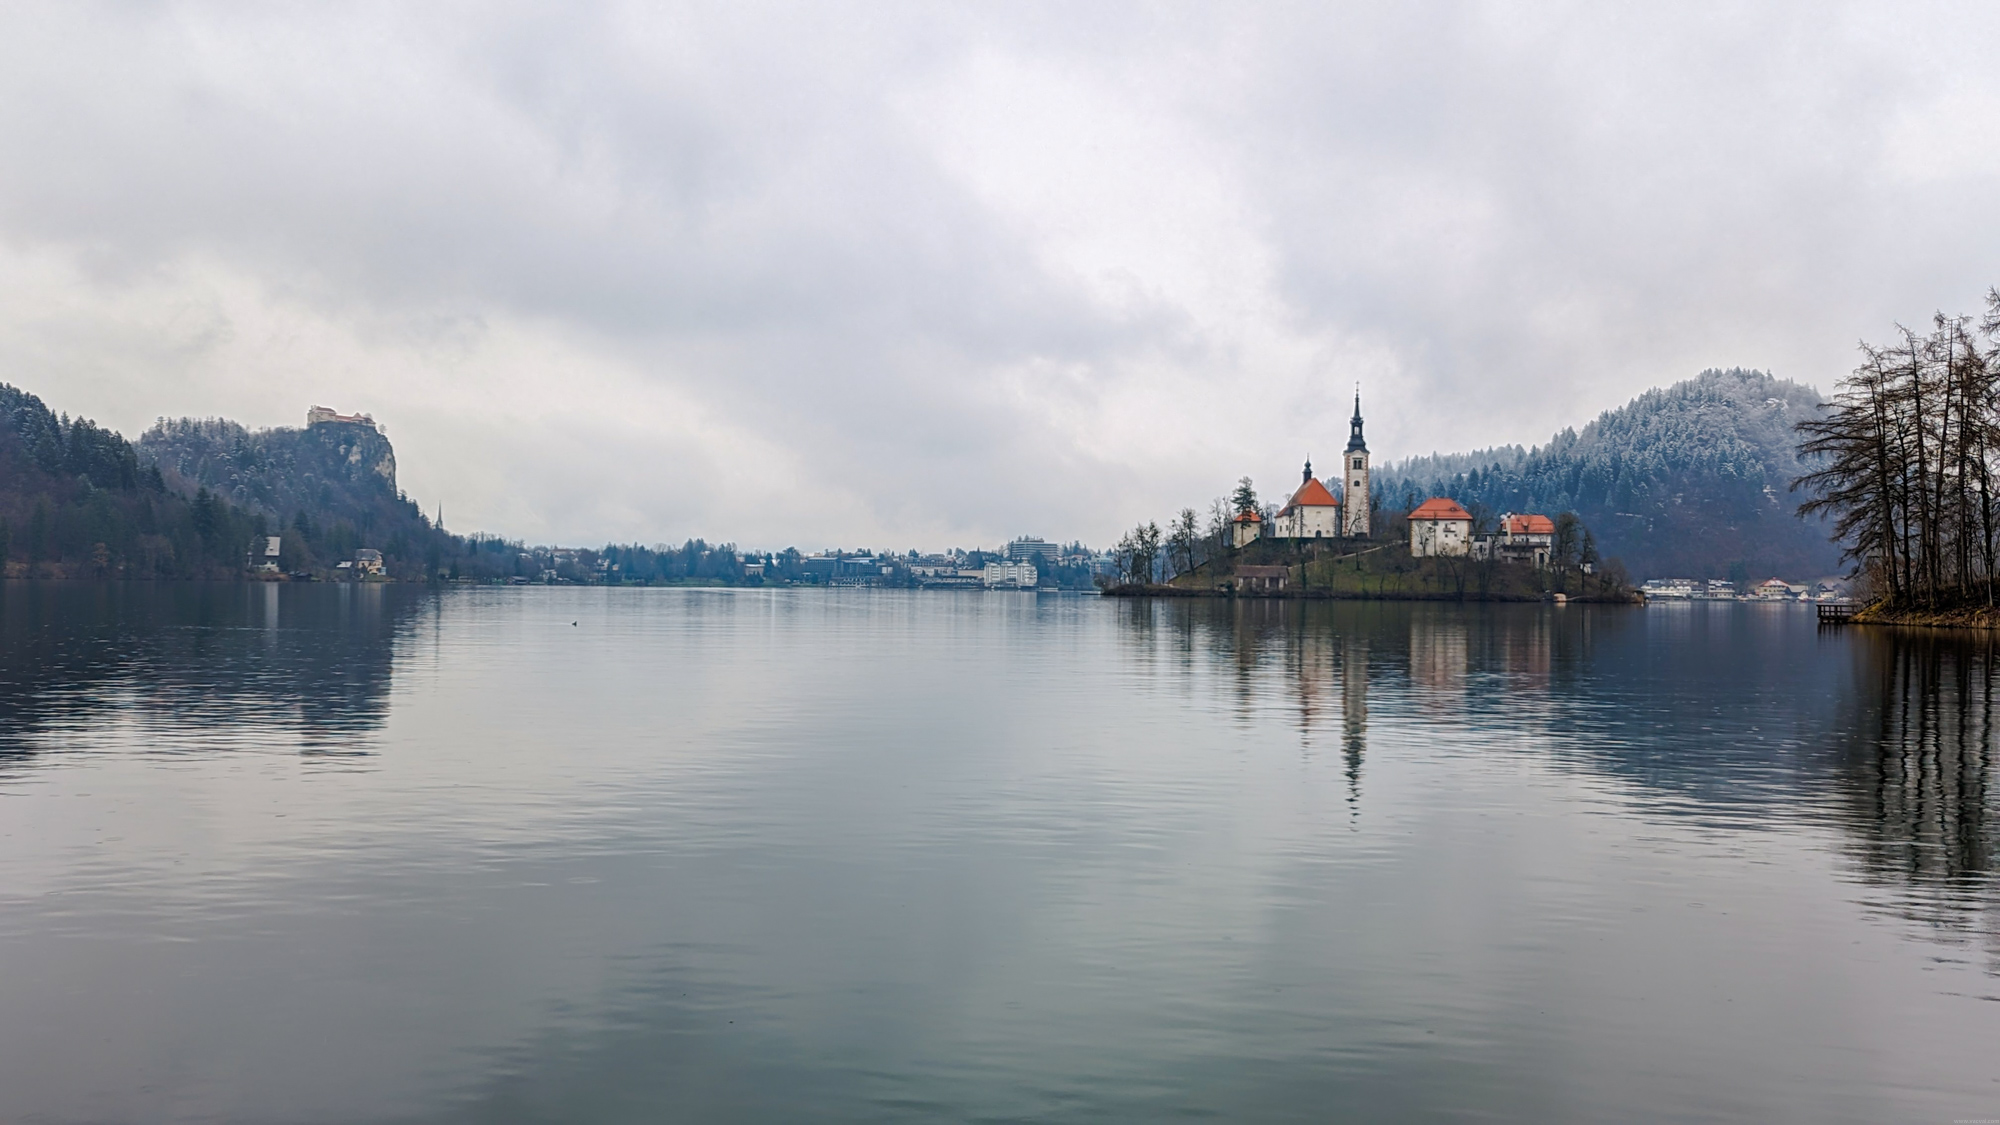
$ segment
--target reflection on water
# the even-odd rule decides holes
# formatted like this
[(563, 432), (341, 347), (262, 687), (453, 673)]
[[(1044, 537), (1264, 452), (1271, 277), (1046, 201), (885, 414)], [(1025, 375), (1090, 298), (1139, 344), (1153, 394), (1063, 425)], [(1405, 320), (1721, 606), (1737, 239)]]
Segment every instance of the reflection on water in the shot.
[(1988, 634), (1947, 634), (1910, 630), (1867, 630), (1855, 642), (1857, 689), (1849, 700), (1842, 729), (1841, 790), (1861, 873), (1869, 880), (1911, 892), (1897, 900), (1907, 914), (1951, 938), (1985, 937), (1997, 973), (2000, 969), (2000, 934), (1993, 896), (1980, 893), (1993, 883), (1997, 817), (1991, 775), (1996, 742), (1994, 703), (1996, 646)]
[[(1340, 693), (1339, 739), (1356, 808), (1367, 741), (1369, 679), (1382, 679), (1432, 725), (1480, 731), (1495, 748), (1521, 745), (1663, 791), (1650, 811), (1736, 825), (1763, 823), (1773, 813), (1826, 816), (1852, 835), (1862, 877), (1899, 892), (1896, 909), (1953, 942), (1980, 935), (2000, 960), (2000, 924), (1994, 921), (1995, 796), (1988, 780), (1997, 743), (1993, 693), (2000, 642), (1984, 633), (1870, 629), (1826, 631), (1797, 607), (1666, 605), (1643, 614), (1585, 608), (1400, 606), (1259, 601), (1133, 604), (1123, 616), (1133, 650), (1148, 650), (1164, 618), (1182, 650), (1221, 653), (1234, 673), (1237, 711), (1246, 718), (1257, 710), (1261, 690), (1282, 689), (1301, 746), (1333, 735), (1326, 701)], [(1185, 658), (1178, 665), (1192, 680), (1200, 665)]]
[(0, 581), (0, 758), (31, 754), (76, 726), (99, 720), (109, 711), (131, 711), (140, 723), (160, 722), (161, 749), (173, 748), (189, 723), (254, 721), (260, 728), (291, 730), (306, 753), (358, 753), (366, 744), (355, 736), (379, 726), (385, 717), (393, 640), (426, 604), (420, 592), (370, 584), (307, 589), (276, 584), (144, 583), (51, 583)]
[(1990, 762), (1994, 647), (1981, 639), (1818, 628), (1798, 606), (1567, 607), (1116, 600), (850, 591), (712, 591), (7, 583), (0, 603), (0, 1118), (33, 1120), (484, 1121), (1161, 1119), (1938, 1120), (2000, 1116), (2000, 963)]

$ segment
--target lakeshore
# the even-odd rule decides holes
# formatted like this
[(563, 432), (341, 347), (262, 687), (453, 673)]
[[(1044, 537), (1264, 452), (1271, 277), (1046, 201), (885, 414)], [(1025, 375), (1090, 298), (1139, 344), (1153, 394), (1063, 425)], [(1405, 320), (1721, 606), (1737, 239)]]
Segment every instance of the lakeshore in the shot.
[(1923, 629), (2000, 630), (2000, 607), (1980, 605), (1932, 608), (1916, 607), (1898, 607), (1878, 602), (1859, 609), (1848, 620), (1855, 624)]

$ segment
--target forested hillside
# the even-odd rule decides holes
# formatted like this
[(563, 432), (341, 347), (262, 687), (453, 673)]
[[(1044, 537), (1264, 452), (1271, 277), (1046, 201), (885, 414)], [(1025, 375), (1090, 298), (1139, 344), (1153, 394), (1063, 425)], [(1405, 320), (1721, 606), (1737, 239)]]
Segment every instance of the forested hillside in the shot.
[(601, 551), (533, 547), (485, 535), (454, 536), (437, 527), (397, 486), (394, 451), (387, 437), (373, 425), (344, 422), (254, 431), (224, 419), (161, 420), (135, 444), (90, 420), (58, 415), (31, 393), (0, 383), (0, 572), (16, 577), (241, 578), (253, 544), (270, 534), (281, 537), (280, 570), (295, 576), (333, 578), (361, 547), (382, 552), (385, 572), (398, 579), (549, 580), (580, 582), (705, 583), (742, 581), (745, 567), (734, 547), (691, 540), (680, 548), (608, 547)]
[(36, 395), (0, 383), (0, 570), (13, 575), (129, 577), (217, 577), (240, 573), (247, 541), (263, 529), (258, 521), (199, 489), (184, 495), (171, 490), (155, 467), (146, 465), (127, 439), (86, 419), (57, 415)]
[(439, 531), (396, 486), (394, 452), (387, 437), (372, 425), (340, 422), (253, 431), (225, 419), (164, 419), (143, 435), (137, 446), (141, 460), (157, 465), (169, 489), (186, 493), (205, 489), (240, 510), (262, 518), (283, 540), (282, 569), (309, 572), (348, 558), (361, 546), (381, 550), (394, 571), (416, 562), (436, 566), (461, 552), (461, 544)]
[(1669, 576), (1759, 578), (1775, 575), (1806, 579), (1838, 572), (1839, 554), (1821, 520), (1800, 520), (1794, 513), (1800, 498), (1787, 489), (1806, 470), (1798, 457), (1796, 423), (1816, 417), (1822, 397), (1816, 389), (1752, 370), (1709, 370), (1694, 379), (1647, 393), (1577, 430), (1567, 429), (1533, 450), (1516, 446), (1414, 458), (1387, 466), (1377, 474), (1376, 493), (1384, 507), (1405, 509), (1430, 496), (1448, 496), (1488, 520), (1504, 511), (1555, 513), (1572, 509), (1594, 530), (1604, 556), (1621, 558), (1636, 578)]

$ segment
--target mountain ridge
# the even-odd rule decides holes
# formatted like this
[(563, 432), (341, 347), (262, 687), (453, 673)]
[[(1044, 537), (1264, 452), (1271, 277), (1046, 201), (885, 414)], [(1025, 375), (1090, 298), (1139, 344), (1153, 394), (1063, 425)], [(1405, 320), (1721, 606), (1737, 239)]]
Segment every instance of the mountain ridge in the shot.
[(1504, 511), (1575, 512), (1594, 530), (1604, 556), (1620, 558), (1636, 578), (1672, 576), (1750, 578), (1778, 574), (1811, 578), (1839, 572), (1838, 549), (1828, 541), (1822, 521), (1798, 519), (1790, 484), (1807, 470), (1797, 451), (1796, 423), (1816, 416), (1825, 398), (1816, 388), (1748, 368), (1709, 369), (1689, 380), (1644, 392), (1620, 407), (1605, 411), (1581, 429), (1566, 428), (1538, 447), (1500, 446), (1464, 453), (1419, 455), (1388, 464), (1376, 473), (1375, 496), (1386, 507), (1409, 507), (1429, 496), (1448, 496), (1489, 520)]

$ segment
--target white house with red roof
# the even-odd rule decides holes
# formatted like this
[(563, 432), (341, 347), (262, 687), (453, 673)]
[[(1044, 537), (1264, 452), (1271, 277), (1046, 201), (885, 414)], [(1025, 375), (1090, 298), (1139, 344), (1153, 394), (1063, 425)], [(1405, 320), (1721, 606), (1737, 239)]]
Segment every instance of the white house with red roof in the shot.
[(1472, 546), (1472, 517), (1464, 508), (1448, 498), (1431, 498), (1412, 511), (1408, 518), (1411, 554), (1415, 557), (1460, 557), (1470, 555)]
[(1539, 568), (1548, 566), (1555, 530), (1553, 521), (1545, 515), (1505, 513), (1500, 517), (1498, 529), (1494, 535), (1476, 543), (1472, 554), (1478, 557), (1491, 557), (1506, 561), (1531, 563)]
[(1264, 521), (1261, 515), (1254, 510), (1246, 510), (1239, 513), (1231, 521), (1231, 546), (1239, 549), (1256, 540), (1263, 537)]
[(1311, 462), (1306, 461), (1302, 483), (1273, 521), (1269, 533), (1273, 538), (1294, 539), (1338, 538), (1342, 533), (1341, 503), (1324, 484), (1313, 477)]

